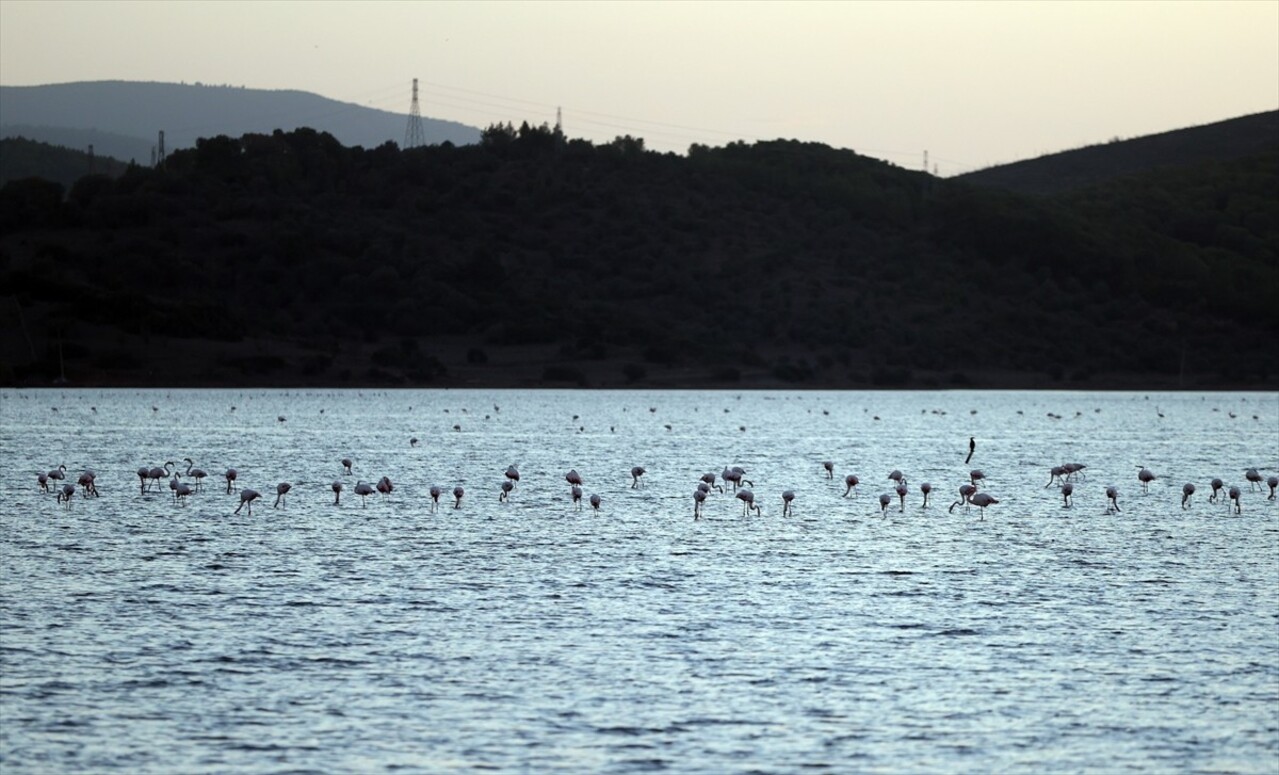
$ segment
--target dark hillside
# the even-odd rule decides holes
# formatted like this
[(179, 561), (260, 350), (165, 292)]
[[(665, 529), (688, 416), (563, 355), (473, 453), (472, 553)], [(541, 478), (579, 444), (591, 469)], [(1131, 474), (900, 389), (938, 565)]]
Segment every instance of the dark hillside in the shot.
[(1279, 111), (1269, 111), (1205, 125), (1051, 154), (1034, 159), (994, 167), (958, 176), (957, 179), (976, 185), (1001, 188), (1020, 193), (1041, 195), (1068, 192), (1108, 182), (1119, 177), (1142, 173), (1164, 167), (1177, 167), (1199, 163), (1240, 159), (1279, 148)]
[[(1274, 236), (1279, 228), (1279, 156), (1263, 154), (1237, 166), (1212, 165), (1071, 201), (1045, 201), (933, 178), (826, 146), (789, 141), (692, 148), (687, 158), (644, 152), (642, 140), (626, 137), (601, 147), (538, 128), (497, 126), (477, 146), (353, 149), (312, 130), (208, 139), (171, 156), (164, 170), (132, 168), (118, 180), (83, 178), (64, 197), (60, 186), (27, 179), (0, 188), (0, 294), (9, 335), (0, 352), (12, 380), (35, 383), (64, 373), (77, 384), (341, 384), (766, 386), (1273, 387), (1279, 379), (1279, 354), (1268, 348), (1246, 359), (1220, 359), (1222, 341), (1273, 340), (1279, 329), (1279, 305), (1268, 304), (1279, 281)], [(1217, 289), (1228, 289), (1233, 298), (1212, 304)], [(1215, 206), (1185, 217), (1204, 200)]]
[[(32, 86), (0, 86), (0, 129), (6, 137), (21, 134), (31, 139), (79, 148), (93, 141), (98, 152), (145, 165), (149, 160), (149, 149), (157, 143), (159, 131), (164, 131), (166, 150), (192, 148), (198, 138), (314, 127), (330, 133), (347, 146), (375, 147), (388, 141), (403, 142), (410, 99), (410, 83), (404, 85), (403, 106), (390, 111), (334, 100), (298, 90), (268, 90), (216, 85), (118, 81), (95, 81)], [(423, 130), (427, 143), (470, 144), (478, 141), (479, 129), (451, 121), (429, 118), (430, 105), (424, 106)], [(91, 130), (102, 135), (96, 140), (72, 140)]]
[(127, 167), (125, 163), (113, 158), (96, 154), (91, 158), (87, 152), (19, 138), (0, 139), (0, 186), (10, 181), (33, 177), (40, 177), (60, 184), (68, 189), (80, 178), (90, 174), (102, 174), (111, 177), (119, 177)]

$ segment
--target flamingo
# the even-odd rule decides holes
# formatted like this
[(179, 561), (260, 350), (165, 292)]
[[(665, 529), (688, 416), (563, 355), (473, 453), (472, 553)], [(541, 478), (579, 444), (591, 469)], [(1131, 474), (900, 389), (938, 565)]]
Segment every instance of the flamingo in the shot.
[(202, 489), (202, 481), (208, 475), (203, 469), (197, 468), (193, 468), (193, 461), (190, 457), (182, 459), (187, 465), (185, 475), (194, 478), (196, 482), (196, 491)]
[(339, 505), (341, 492), (342, 492), (343, 486), (341, 481), (336, 480), (331, 483), (331, 488), (335, 495), (334, 505)]
[(701, 482), (705, 483), (709, 488), (713, 488), (722, 493), (724, 492), (724, 488), (716, 483), (716, 475), (712, 472), (706, 472), (700, 478)]
[(853, 474), (848, 474), (845, 478), (846, 490), (842, 497), (848, 497), (850, 493), (854, 493), (854, 489), (859, 483), (859, 478)]
[(192, 490), (191, 486), (185, 483), (179, 483), (174, 492), (175, 500), (182, 504), (186, 504), (186, 498), (192, 494)]
[(1256, 468), (1249, 468), (1245, 473), (1245, 477), (1250, 484), (1250, 491), (1259, 490), (1262, 481), (1262, 477)]
[(736, 492), (735, 497), (743, 502), (743, 516), (747, 515), (749, 511), (753, 510), (757, 513), (760, 513), (760, 507), (754, 503), (754, 494), (750, 489), (742, 488)]
[(978, 482), (986, 478), (984, 472), (978, 469), (970, 470), (970, 483), (976, 486)]
[(1067, 463), (1062, 466), (1067, 479), (1074, 479), (1076, 473), (1081, 473), (1086, 466), (1085, 464), (1075, 463)]
[(827, 474), (827, 479), (833, 479), (833, 470), (834, 466), (833, 461), (828, 460), (823, 462), (823, 467)]
[(988, 493), (984, 492), (976, 492), (969, 499), (972, 504), (981, 508), (981, 519), (984, 520), (984, 513), (986, 508), (991, 505), (998, 504), (1000, 501), (996, 499)]
[(84, 490), (84, 497), (92, 496), (97, 497), (100, 495), (96, 487), (96, 473), (91, 469), (87, 469), (78, 476), (78, 483)]
[[(136, 472), (140, 480), (140, 494), (145, 494), (150, 469), (145, 466), (138, 468)], [(43, 477), (46, 475), (40, 475)]]
[(904, 512), (904, 501), (908, 491), (905, 476), (894, 490), (899, 498), (899, 512)]
[(452, 493), (455, 498), (455, 509), (460, 509), (460, 505), (465, 492), (463, 487), (457, 486), (453, 489)]
[(734, 492), (736, 492), (741, 482), (742, 475), (726, 466), (721, 473), (720, 478), (726, 483), (732, 483)]
[(1052, 486), (1055, 482), (1060, 483), (1065, 475), (1066, 471), (1064, 466), (1053, 466), (1050, 470), (1050, 481), (1043, 487), (1046, 488)]
[(1117, 502), (1118, 492), (1117, 488), (1114, 486), (1108, 486), (1105, 491), (1108, 499), (1106, 514), (1117, 513), (1121, 511)]
[(962, 503), (967, 511), (970, 498), (976, 490), (974, 485), (967, 483), (959, 487), (960, 500), (953, 502), (948, 509), (948, 513), (953, 513), (953, 509)]
[(506, 478), (512, 481), (513, 484), (517, 484), (520, 480), (520, 475), (515, 465), (510, 465), (504, 474)]
[(48, 479), (53, 480), (61, 481), (65, 479), (66, 465), (61, 465), (56, 469), (49, 470), (46, 475)]
[(782, 516), (789, 516), (792, 511), (792, 502), (795, 498), (795, 494), (793, 490), (787, 490), (782, 493), (782, 497), (784, 504), (783, 512)]
[(1144, 467), (1139, 467), (1138, 478), (1142, 485), (1142, 489), (1143, 493), (1148, 493), (1148, 487), (1149, 483), (1157, 478), (1153, 472)]
[(578, 486), (582, 485), (582, 478), (578, 472), (574, 469), (570, 469), (565, 475), (566, 482), (573, 486)]
[(352, 466), (353, 464), (351, 458), (343, 458), (340, 462), (343, 467), (344, 471), (343, 470), (344, 475), (352, 475)]
[(69, 482), (63, 484), (57, 496), (57, 500), (63, 504), (66, 509), (70, 508), (72, 498), (75, 492), (75, 486)]
[(166, 476), (169, 472), (169, 468), (174, 465), (171, 461), (166, 463), (164, 467), (153, 467), (148, 470), (148, 490), (153, 483), (157, 487), (160, 480)]
[(1212, 478), (1211, 483), (1212, 493), (1207, 500), (1212, 503), (1215, 503), (1220, 493), (1224, 487), (1223, 481), (1219, 478)]
[(177, 500), (177, 491), (180, 481), (178, 474), (174, 473), (172, 477), (169, 481), (169, 487), (173, 496), (175, 501)]
[(504, 502), (508, 500), (510, 492), (514, 489), (514, 484), (510, 479), (502, 481), (501, 486), (501, 492), (499, 496), (499, 502)]
[(581, 486), (575, 484), (572, 485), (570, 490), (571, 498), (576, 510), (580, 511), (581, 507), (581, 501), (583, 493)]
[(887, 493), (882, 493), (879, 497), (879, 501), (881, 508), (881, 514), (886, 517), (886, 510), (891, 501), (891, 496)]
[(597, 494), (592, 494), (589, 498), (590, 505), (591, 505), (594, 511), (598, 512), (600, 508), (601, 504), (601, 497)]
[(640, 477), (646, 473), (646, 469), (641, 466), (634, 466), (631, 470), (631, 474), (633, 478), (632, 489), (634, 489), (640, 486)]
[(1269, 489), (1269, 494), (1267, 500), (1273, 501), (1276, 500), (1276, 492), (1279, 487), (1279, 476), (1272, 475), (1268, 477), (1266, 482)]
[(281, 482), (276, 486), (277, 496), (272, 508), (277, 508), (284, 502), (284, 498), (291, 488), (291, 484), (287, 482)]
[(376, 484), (376, 490), (384, 496), (389, 496), (389, 495), (394, 489), (391, 480), (386, 476), (382, 476)]
[(894, 469), (888, 476), (887, 478), (895, 482), (895, 484), (900, 484), (903, 479), (903, 475), (900, 470)]
[(360, 480), (354, 488), (355, 493), (362, 497), (362, 507), (366, 508), (367, 504), (367, 496), (371, 495), (374, 491), (373, 486)]
[(436, 511), (438, 507), (438, 503), (442, 490), (438, 485), (432, 485), (429, 489), (429, 494), (431, 498), (432, 502), (431, 508), (432, 512)]
[(1182, 492), (1182, 500), (1181, 505), (1183, 509), (1189, 508), (1189, 501), (1196, 489), (1193, 483), (1187, 483), (1183, 485)]
[(920, 490), (923, 495), (923, 502), (921, 508), (927, 508), (929, 504), (929, 498), (932, 488), (931, 484), (928, 482), (923, 482), (920, 486)]
[(234, 513), (238, 514), (241, 508), (248, 504), (248, 516), (252, 516), (252, 502), (261, 497), (258, 492), (250, 488), (245, 488), (240, 493), (240, 503), (237, 507)]
[(47, 473), (39, 473), (37, 477), (38, 484), (42, 491), (47, 494), (50, 491), (49, 486)]
[(232, 487), (234, 482), (238, 476), (238, 472), (233, 468), (228, 468), (224, 474), (227, 484), (226, 489), (226, 493), (229, 494), (232, 492)]
[(1230, 500), (1234, 503), (1235, 513), (1237, 514), (1241, 514), (1240, 499), (1240, 489), (1236, 486), (1230, 486), (1228, 493)]
[(695, 504), (694, 515), (695, 520), (701, 519), (702, 515), (702, 508), (708, 494), (708, 491), (700, 487), (694, 491), (693, 496)]
[(1073, 506), (1073, 484), (1069, 482), (1064, 482), (1061, 487), (1061, 491), (1063, 498), (1063, 508), (1069, 508)]

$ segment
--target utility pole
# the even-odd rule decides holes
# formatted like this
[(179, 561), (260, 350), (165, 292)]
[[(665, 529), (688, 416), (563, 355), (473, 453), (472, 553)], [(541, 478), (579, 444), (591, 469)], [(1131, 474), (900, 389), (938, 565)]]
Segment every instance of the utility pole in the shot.
[(412, 100), (406, 130), (404, 144), (405, 149), (420, 147), (425, 145), (425, 141), (420, 110), (418, 91), (418, 79), (414, 78), (412, 82)]

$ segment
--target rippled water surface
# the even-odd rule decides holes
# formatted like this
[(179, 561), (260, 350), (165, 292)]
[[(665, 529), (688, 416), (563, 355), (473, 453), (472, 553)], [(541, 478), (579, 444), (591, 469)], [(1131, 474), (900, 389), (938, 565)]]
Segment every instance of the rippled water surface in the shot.
[[(1248, 467), (1279, 474), (1279, 397), (1273, 394), (550, 392), (430, 391), (363, 392), (0, 391), (0, 769), (4, 772), (288, 772), (496, 770), (602, 772), (1279, 772), (1279, 507), (1243, 478)], [(135, 469), (190, 457), (210, 474), (201, 491), (179, 506), (165, 484), (143, 495)], [(763, 512), (747, 516), (732, 494), (713, 493), (695, 522), (692, 493), (701, 473), (741, 465)], [(60, 466), (96, 470), (100, 497), (61, 505), (38, 489), (36, 473)], [(971, 468), (981, 468), (997, 506), (947, 511)], [(1051, 465), (1086, 463), (1070, 509), (1048, 481)], [(574, 467), (603, 504), (575, 510), (563, 474)], [(1207, 500), (1213, 476), (1241, 488), (1240, 515)], [(910, 480), (904, 508), (879, 509), (894, 468)], [(354, 485), (387, 475), (395, 490), (360, 501)], [(513, 463), (522, 475), (508, 502), (498, 502), (503, 473)], [(464, 486), (461, 509), (447, 493), (432, 511), (427, 488)], [(264, 498), (235, 515), (241, 487), (257, 488)], [(1117, 485), (1122, 513), (1107, 515), (1104, 488)], [(1144, 495), (1135, 473), (1144, 464), (1158, 475)], [(271, 508), (279, 481), (293, 484), (282, 509)], [(794, 515), (782, 516), (781, 491), (795, 491)], [(842, 498), (846, 473), (861, 477), (854, 496)], [(226, 494), (225, 468), (238, 468), (236, 494)], [(1188, 509), (1180, 508), (1183, 483), (1197, 484)], [(925, 509), (917, 485), (933, 484), (933, 502)], [(633, 489), (630, 469), (648, 470)], [(329, 486), (344, 482), (340, 505)]]

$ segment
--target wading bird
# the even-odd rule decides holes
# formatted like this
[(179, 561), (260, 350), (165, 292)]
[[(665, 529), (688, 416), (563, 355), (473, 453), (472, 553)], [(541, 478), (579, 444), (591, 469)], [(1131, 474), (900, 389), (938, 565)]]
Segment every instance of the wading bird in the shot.
[(226, 488), (226, 493), (231, 494), (233, 484), (238, 476), (237, 470), (233, 468), (228, 468), (224, 475), (227, 483)]
[(1228, 493), (1230, 499), (1234, 505), (1235, 514), (1241, 514), (1240, 497), (1240, 489), (1236, 486), (1230, 486)]
[(1073, 504), (1073, 484), (1069, 482), (1064, 482), (1061, 489), (1063, 500), (1063, 508), (1070, 508)]
[(736, 492), (735, 497), (743, 502), (743, 516), (747, 515), (749, 511), (754, 511), (760, 513), (761, 508), (754, 503), (754, 495), (751, 489), (743, 488)]
[(1183, 509), (1189, 508), (1189, 502), (1191, 497), (1195, 491), (1195, 486), (1191, 483), (1187, 483), (1183, 485), (1182, 492), (1182, 498), (1181, 505)]
[(782, 516), (790, 516), (792, 509), (792, 503), (795, 497), (793, 490), (787, 490), (782, 493), (782, 497), (784, 504), (783, 512)]
[(1139, 467), (1138, 478), (1142, 485), (1142, 489), (1143, 493), (1148, 493), (1148, 487), (1150, 482), (1155, 480), (1156, 478), (1155, 474), (1145, 467)]
[(339, 505), (340, 497), (343, 487), (342, 482), (334, 480), (331, 484), (331, 488), (335, 496), (334, 505)]
[(846, 490), (842, 497), (848, 497), (851, 493), (855, 494), (854, 489), (859, 483), (859, 478), (853, 474), (848, 474), (845, 478)]
[(362, 497), (362, 507), (366, 508), (367, 504), (366, 498), (375, 491), (373, 486), (360, 480), (354, 488), (355, 493)]
[(464, 488), (460, 486), (456, 486), (453, 490), (452, 493), (455, 498), (455, 509), (460, 509), (460, 504), (465, 493)]
[(640, 478), (646, 473), (646, 469), (641, 466), (634, 466), (631, 470), (633, 481), (631, 488), (634, 489), (640, 486)]
[(601, 504), (601, 497), (597, 494), (593, 494), (589, 496), (589, 501), (594, 511), (598, 512), (600, 508)]
[(1108, 500), (1108, 504), (1106, 514), (1117, 513), (1121, 511), (1117, 502), (1118, 492), (1117, 488), (1114, 486), (1108, 486), (1105, 491)]
[(966, 483), (959, 487), (960, 499), (952, 503), (948, 509), (948, 513), (953, 513), (953, 509), (962, 503), (965, 507), (966, 512), (967, 511), (971, 496), (976, 490), (974, 485)]
[(279, 508), (284, 502), (285, 495), (291, 490), (291, 484), (287, 482), (281, 482), (276, 486), (277, 496), (272, 508)]
[(833, 470), (834, 466), (833, 461), (823, 461), (823, 467), (827, 474), (827, 479), (833, 479)]
[(234, 513), (238, 514), (241, 508), (248, 504), (248, 516), (252, 516), (252, 502), (261, 497), (258, 492), (247, 487), (240, 492), (240, 503), (237, 507)]
[(923, 482), (920, 486), (920, 490), (923, 495), (923, 502), (921, 508), (927, 508), (929, 505), (929, 499), (932, 488), (931, 484), (928, 482)]
[(197, 468), (193, 468), (193, 461), (190, 457), (182, 459), (187, 465), (185, 473), (186, 476), (194, 478), (196, 485), (195, 489), (198, 491), (202, 489), (202, 481), (208, 475), (203, 469)]

